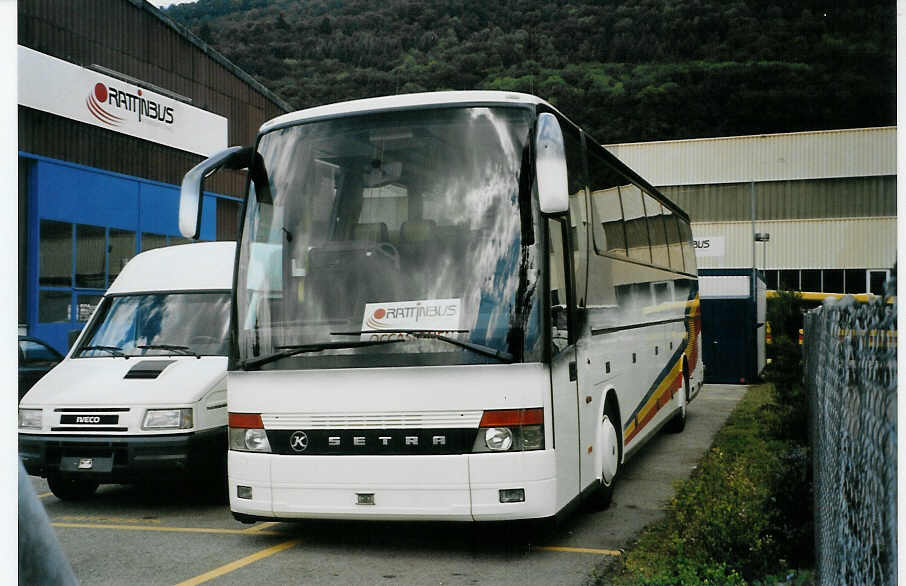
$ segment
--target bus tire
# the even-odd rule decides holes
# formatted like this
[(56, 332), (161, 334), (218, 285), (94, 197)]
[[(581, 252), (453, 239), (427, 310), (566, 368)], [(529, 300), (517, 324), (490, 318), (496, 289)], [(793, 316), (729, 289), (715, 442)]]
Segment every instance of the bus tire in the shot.
[(689, 393), (689, 377), (684, 367), (683, 378), (683, 387), (679, 393), (681, 402), (681, 406), (679, 410), (667, 424), (665, 428), (668, 433), (681, 433), (685, 428), (687, 416), (687, 408)]
[(89, 479), (65, 478), (58, 475), (50, 475), (47, 479), (51, 493), (59, 499), (64, 501), (83, 500), (88, 498), (95, 493), (99, 485), (97, 481)]
[(598, 484), (589, 497), (589, 504), (593, 509), (602, 510), (607, 508), (611, 503), (615, 486), (618, 479), (621, 466), (620, 462), (622, 454), (622, 448), (620, 439), (621, 433), (618, 414), (612, 403), (608, 403), (603, 412), (597, 449), (601, 455), (597, 480)]

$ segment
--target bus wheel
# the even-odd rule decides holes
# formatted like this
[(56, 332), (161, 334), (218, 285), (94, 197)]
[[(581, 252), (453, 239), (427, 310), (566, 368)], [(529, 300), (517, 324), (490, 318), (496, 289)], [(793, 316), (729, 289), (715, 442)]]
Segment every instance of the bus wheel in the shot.
[(670, 433), (681, 433), (685, 428), (687, 416), (687, 407), (689, 392), (689, 378), (684, 369), (683, 378), (683, 387), (679, 393), (681, 405), (680, 409), (667, 424), (664, 428)]
[(51, 475), (47, 479), (49, 487), (52, 494), (61, 500), (83, 500), (93, 495), (96, 491), (99, 485), (97, 481), (86, 479), (66, 478), (56, 475)]
[(597, 460), (599, 468), (598, 486), (590, 497), (590, 505), (597, 509), (605, 509), (610, 505), (615, 485), (619, 474), (621, 449), (619, 437), (619, 420), (612, 406), (608, 406), (603, 415), (600, 430), (598, 445), (599, 454)]

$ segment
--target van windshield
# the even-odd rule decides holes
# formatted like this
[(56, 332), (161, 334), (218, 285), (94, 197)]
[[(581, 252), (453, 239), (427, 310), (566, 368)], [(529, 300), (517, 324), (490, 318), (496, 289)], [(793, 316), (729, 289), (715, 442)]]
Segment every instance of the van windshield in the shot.
[(182, 293), (121, 295), (104, 299), (98, 318), (76, 353), (76, 357), (154, 356), (178, 354), (215, 355), (227, 356), (229, 346), (230, 292)]

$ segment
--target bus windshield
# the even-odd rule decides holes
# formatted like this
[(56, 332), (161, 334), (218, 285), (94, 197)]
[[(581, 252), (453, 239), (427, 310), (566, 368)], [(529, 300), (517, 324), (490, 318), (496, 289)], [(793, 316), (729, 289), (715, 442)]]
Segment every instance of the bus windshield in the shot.
[(230, 294), (226, 292), (158, 293), (119, 295), (105, 299), (95, 324), (75, 355), (79, 357), (141, 356), (183, 354), (200, 356), (209, 355), (227, 356), (229, 346), (229, 326)]
[(535, 227), (541, 224), (531, 194), (530, 136), (532, 109), (509, 107), (458, 107), (363, 114), (310, 122), (276, 129), (261, 137), (243, 228), (236, 289), (239, 366), (279, 369), (433, 365), (540, 360), (540, 310), (536, 293), (539, 277)]

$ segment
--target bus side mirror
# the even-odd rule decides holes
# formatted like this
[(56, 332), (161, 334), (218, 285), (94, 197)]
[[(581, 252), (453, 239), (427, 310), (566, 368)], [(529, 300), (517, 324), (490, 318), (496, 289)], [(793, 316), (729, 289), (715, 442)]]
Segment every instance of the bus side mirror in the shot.
[(569, 203), (568, 190), (567, 170), (563, 135), (559, 123), (553, 114), (547, 112), (539, 114), (535, 142), (535, 162), (538, 190), (540, 211), (544, 214), (561, 214), (567, 212)]
[(244, 147), (234, 146), (219, 152), (206, 159), (188, 171), (182, 180), (180, 193), (179, 216), (178, 220), (180, 233), (186, 238), (199, 239), (202, 207), (204, 179), (211, 175), (222, 167), (233, 169), (247, 168), (254, 151), (252, 147)]

